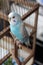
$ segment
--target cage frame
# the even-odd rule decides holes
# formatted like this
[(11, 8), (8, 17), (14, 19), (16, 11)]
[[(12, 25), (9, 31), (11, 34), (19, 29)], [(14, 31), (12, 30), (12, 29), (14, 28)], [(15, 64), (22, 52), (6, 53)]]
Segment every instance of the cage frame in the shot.
[[(34, 56), (35, 48), (36, 37), (37, 27), (38, 14), (39, 4), (38, 3), (34, 4), (31, 2), (26, 6), (30, 6), (29, 5), (32, 7), (33, 5), (33, 9), (22, 16), (21, 19), (23, 20), (27, 18), (29, 16), (34, 12), (36, 13), (35, 19), (35, 23), (34, 28), (32, 25), (24, 23), (24, 25), (33, 29), (33, 33), (32, 31), (31, 36), (35, 37), (34, 38), (33, 43), (34, 44), (33, 47), (31, 55), (25, 60), (26, 61), (21, 64), (24, 65), (25, 65), (25, 62), (29, 61), (31, 58), (32, 57)], [(4, 30), (0, 32), (0, 40), (5, 34), (6, 33), (10, 31), (10, 27), (8, 25), (8, 27), (4, 29)], [(3, 14), (4, 13), (0, 12), (0, 18), (5, 20), (8, 21), (8, 17), (5, 13), (3, 18)], [(17, 3), (21, 3), (21, 1), (24, 2), (24, 0), (16, 1), (18, 0), (10, 0), (16, 3), (17, 5)], [(2, 59), (4, 61), (0, 61), (0, 65), (1, 64), (7, 59), (7, 56), (5, 60), (5, 57), (4, 60)], [(15, 49), (17, 45), (15, 43)], [(17, 64), (18, 62), (16, 58)], [(16, 56), (16, 51), (15, 54)], [(25, 46), (21, 46), (23, 47)], [(15, 50), (17, 50), (16, 48)], [(25, 2), (26, 4), (26, 1)], [(24, 4), (24, 3), (23, 2), (23, 4)], [(34, 34), (34, 35), (33, 36), (33, 34)], [(12, 38), (13, 38), (13, 37), (12, 36)], [(19, 45), (18, 46), (19, 48)], [(23, 49), (24, 49), (25, 48), (23, 48)], [(9, 56), (10, 56), (10, 55), (9, 54)], [(20, 64), (19, 63), (19, 65), (20, 65)]]

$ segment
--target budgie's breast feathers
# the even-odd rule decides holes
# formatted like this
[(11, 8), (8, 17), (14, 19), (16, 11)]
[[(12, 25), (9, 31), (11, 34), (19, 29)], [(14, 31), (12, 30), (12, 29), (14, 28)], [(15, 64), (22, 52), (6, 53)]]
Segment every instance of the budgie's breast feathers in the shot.
[(23, 35), (21, 31), (22, 23), (18, 23), (18, 24), (14, 26), (15, 25), (10, 25), (10, 29), (12, 33), (16, 36), (16, 38), (22, 41), (23, 41)]

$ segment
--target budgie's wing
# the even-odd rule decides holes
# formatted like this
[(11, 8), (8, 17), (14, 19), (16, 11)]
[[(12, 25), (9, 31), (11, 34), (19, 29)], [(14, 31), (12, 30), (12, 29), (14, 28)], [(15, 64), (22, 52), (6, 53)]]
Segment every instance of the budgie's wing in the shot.
[(24, 25), (24, 23), (22, 23), (20, 29), (21, 34), (22, 32), (23, 37), (29, 37), (28, 33)]
[(32, 41), (29, 34), (28, 33), (24, 25), (24, 37), (28, 39), (27, 40), (25, 43), (26, 45), (31, 47)]
[(28, 46), (30, 46), (30, 38), (26, 29), (24, 25), (24, 23), (23, 23), (20, 28), (20, 30), (24, 38), (24, 40), (26, 40), (24, 43)]

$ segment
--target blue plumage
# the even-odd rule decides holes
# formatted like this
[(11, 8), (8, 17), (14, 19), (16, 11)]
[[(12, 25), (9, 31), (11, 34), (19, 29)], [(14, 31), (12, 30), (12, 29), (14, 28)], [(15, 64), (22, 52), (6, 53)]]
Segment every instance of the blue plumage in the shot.
[(14, 26), (12, 25), (10, 25), (10, 29), (12, 33), (16, 36), (16, 38), (22, 41), (23, 41), (23, 35), (21, 33), (20, 29), (21, 23), (18, 23), (18, 24)]
[(29, 37), (25, 27), (24, 28), (24, 23), (22, 22), (21, 17), (20, 15), (14, 12), (11, 12), (8, 16), (10, 20), (9, 23), (10, 21), (10, 29), (13, 34), (14, 35), (15, 35), (17, 39), (21, 41), (21, 42), (26, 44), (28, 47), (29, 43)]

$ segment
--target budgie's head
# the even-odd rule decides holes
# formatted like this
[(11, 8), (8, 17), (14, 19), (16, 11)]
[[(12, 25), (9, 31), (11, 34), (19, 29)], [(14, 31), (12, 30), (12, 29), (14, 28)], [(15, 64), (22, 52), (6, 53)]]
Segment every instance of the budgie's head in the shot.
[(21, 17), (18, 13), (12, 12), (11, 13), (10, 12), (8, 16), (10, 24), (13, 25), (11, 24), (15, 25), (20, 22), (21, 22)]

